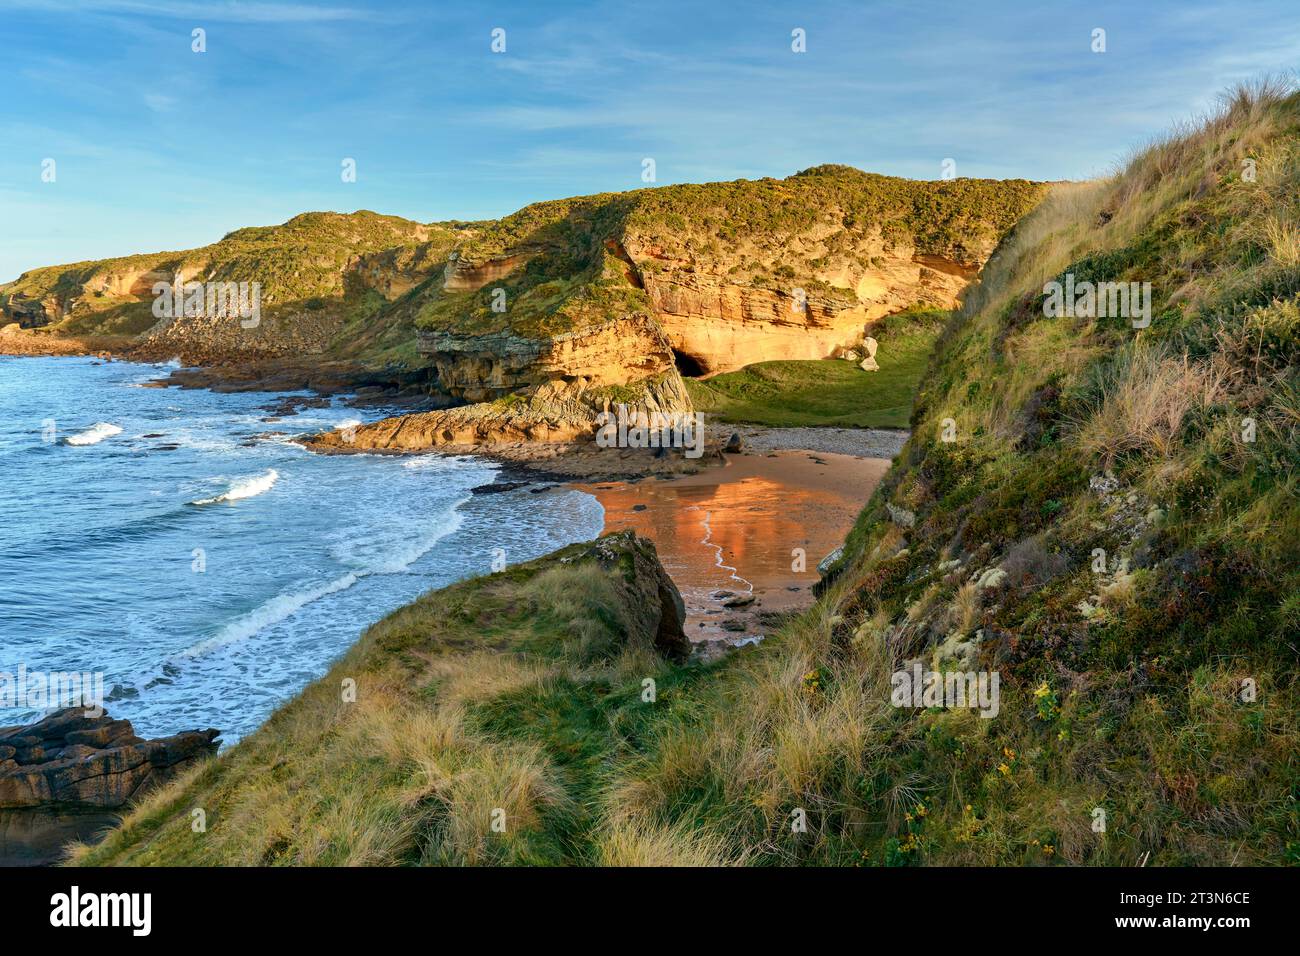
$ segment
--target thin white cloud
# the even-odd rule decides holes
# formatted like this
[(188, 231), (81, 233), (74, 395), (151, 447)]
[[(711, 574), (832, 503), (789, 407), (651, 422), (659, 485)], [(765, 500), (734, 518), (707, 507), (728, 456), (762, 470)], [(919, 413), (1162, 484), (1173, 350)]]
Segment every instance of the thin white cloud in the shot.
[(159, 113), (171, 112), (175, 107), (177, 102), (176, 98), (164, 94), (153, 92), (144, 93), (143, 99), (147, 107), (153, 111)]

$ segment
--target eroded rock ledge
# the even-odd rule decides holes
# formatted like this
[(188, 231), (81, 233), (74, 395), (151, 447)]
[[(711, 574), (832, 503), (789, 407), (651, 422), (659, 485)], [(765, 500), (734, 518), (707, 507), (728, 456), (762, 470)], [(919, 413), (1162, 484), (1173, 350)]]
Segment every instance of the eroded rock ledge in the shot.
[(416, 452), (434, 449), (490, 451), (499, 446), (520, 442), (558, 444), (591, 441), (596, 430), (596, 416), (613, 404), (626, 403), (631, 413), (689, 413), (693, 408), (680, 375), (670, 368), (658, 377), (618, 391), (591, 385), (588, 379), (548, 381), (519, 396), (447, 409), (396, 416), (353, 428), (317, 434), (304, 440), (303, 444), (314, 451), (330, 453), (369, 452)]
[(137, 737), (129, 720), (113, 720), (106, 712), (90, 717), (83, 708), (68, 708), (51, 714), (35, 724), (0, 729), (0, 865), (37, 865), (57, 861), (64, 844), (75, 839), (85, 839), (117, 820), (115, 813), (192, 762), (216, 753), (218, 729), (186, 730), (169, 737), (147, 740)]

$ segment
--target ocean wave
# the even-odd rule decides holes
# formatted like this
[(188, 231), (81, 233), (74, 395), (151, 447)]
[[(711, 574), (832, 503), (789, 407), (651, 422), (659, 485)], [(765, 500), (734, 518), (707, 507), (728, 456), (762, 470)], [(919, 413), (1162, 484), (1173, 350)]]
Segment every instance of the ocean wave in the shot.
[(191, 505), (206, 505), (244, 499), (260, 495), (271, 489), (278, 480), (279, 474), (275, 469), (269, 469), (266, 473), (235, 480), (227, 491), (217, 496), (191, 501)]
[(358, 573), (364, 576), (371, 574), (399, 574), (431, 550), (439, 541), (459, 530), (463, 523), (463, 516), (458, 510), (460, 506), (471, 499), (467, 497), (452, 503), (448, 512), (439, 523), (426, 534), (413, 536), (406, 532), (406, 526), (396, 529), (394, 534), (386, 537), (382, 528), (369, 528), (364, 536), (346, 540), (330, 549), (331, 556), (342, 563), (359, 566)]
[(122, 427), (111, 423), (98, 422), (85, 431), (68, 437), (63, 440), (66, 445), (79, 446), (93, 445), (122, 432)]
[(170, 510), (148, 513), (117, 523), (98, 526), (82, 526), (73, 531), (58, 533), (43, 532), (28, 539), (14, 543), (4, 555), (11, 560), (51, 557), (62, 553), (85, 553), (94, 548), (119, 546), (131, 542), (142, 542), (182, 528), (196, 516), (192, 510), (177, 506)]
[(320, 587), (277, 595), (250, 611), (228, 622), (213, 636), (197, 643), (181, 652), (180, 658), (193, 658), (202, 656), (221, 647), (247, 640), (265, 628), (280, 622), (307, 605), (328, 595), (351, 587), (362, 575), (355, 573), (348, 573)]
[(439, 541), (458, 530), (464, 518), (455, 510), (462, 502), (457, 502), (434, 531), (372, 562), (369, 567), (347, 573), (321, 586), (276, 595), (254, 609), (227, 623), (214, 635), (186, 649), (178, 656), (191, 659), (203, 656), (217, 649), (247, 640), (266, 628), (279, 623), (308, 605), (329, 595), (349, 588), (364, 578), (374, 575), (399, 574), (431, 550)]

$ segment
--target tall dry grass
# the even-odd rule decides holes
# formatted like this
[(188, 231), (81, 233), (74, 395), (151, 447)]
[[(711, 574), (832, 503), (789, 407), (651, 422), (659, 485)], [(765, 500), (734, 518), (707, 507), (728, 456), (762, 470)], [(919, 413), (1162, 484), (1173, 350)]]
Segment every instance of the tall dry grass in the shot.
[(747, 855), (737, 851), (734, 842), (724, 836), (714, 835), (703, 829), (683, 825), (663, 826), (644, 820), (620, 820), (595, 836), (596, 863), (603, 866), (656, 867), (714, 867), (744, 865)]
[(1168, 457), (1172, 454), (1185, 420), (1191, 411), (1208, 408), (1224, 395), (1224, 374), (1209, 363), (1194, 363), (1186, 357), (1174, 357), (1163, 347), (1135, 345), (1127, 348), (1109, 365), (1102, 378), (1100, 404), (1078, 426), (1075, 442), (1086, 454), (1110, 467), (1121, 457), (1131, 454)]

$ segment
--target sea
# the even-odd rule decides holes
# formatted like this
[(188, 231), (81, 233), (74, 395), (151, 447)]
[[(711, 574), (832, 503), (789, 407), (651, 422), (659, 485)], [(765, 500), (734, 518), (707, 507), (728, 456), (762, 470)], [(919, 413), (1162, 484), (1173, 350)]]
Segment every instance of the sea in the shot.
[[(27, 723), (43, 716), (33, 675), (91, 674), (101, 681), (109, 714), (131, 720), (138, 735), (151, 738), (194, 728), (218, 727), (227, 746), (256, 729), (275, 708), (329, 669), (370, 624), (426, 591), (598, 536), (605, 518), (594, 496), (563, 486), (472, 495), (472, 488), (492, 483), (500, 468), (489, 460), (463, 456), (316, 455), (293, 442), (295, 436), (359, 424), (392, 410), (348, 407), (341, 399), (276, 420), (273, 408), (289, 394), (147, 387), (175, 367), (73, 357), (0, 357), (0, 692), (8, 678), (11, 700), (0, 693), (0, 727)], [(21, 673), (27, 693), (13, 693)]]

